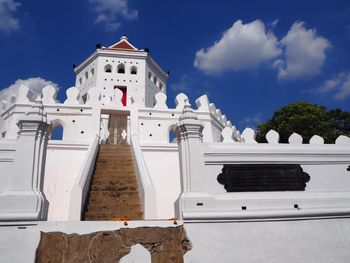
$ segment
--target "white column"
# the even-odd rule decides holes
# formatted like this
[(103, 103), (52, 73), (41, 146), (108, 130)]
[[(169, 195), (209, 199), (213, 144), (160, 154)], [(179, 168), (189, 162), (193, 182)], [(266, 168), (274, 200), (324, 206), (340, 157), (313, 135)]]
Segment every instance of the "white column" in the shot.
[(17, 141), (15, 158), (11, 176), (6, 191), (0, 198), (0, 221), (32, 221), (45, 219), (45, 199), (42, 192), (43, 186), (43, 179), (46, 155), (47, 137), (47, 131), (48, 125), (45, 117), (43, 113), (43, 108), (41, 103), (35, 103), (27, 114), (19, 117), (18, 124), (20, 130)]
[(202, 122), (198, 120), (196, 115), (193, 110), (187, 102), (183, 110), (182, 114), (175, 130), (177, 136), (179, 148), (180, 169), (181, 179), (181, 186), (182, 192), (177, 202), (177, 206), (176, 208), (178, 217), (182, 218), (182, 211), (185, 205), (185, 199), (200, 192), (203, 188), (202, 186), (204, 171), (204, 159), (202, 149), (202, 133), (204, 126)]

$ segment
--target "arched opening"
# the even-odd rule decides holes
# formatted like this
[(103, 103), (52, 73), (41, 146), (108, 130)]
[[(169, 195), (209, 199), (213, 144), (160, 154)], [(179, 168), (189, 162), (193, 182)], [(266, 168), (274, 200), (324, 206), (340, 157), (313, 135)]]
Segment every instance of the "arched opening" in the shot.
[(130, 73), (133, 75), (136, 75), (137, 74), (137, 70), (136, 66), (132, 66), (134, 67), (131, 67)]
[(83, 84), (82, 83), (82, 78), (79, 78), (79, 85)]
[(163, 83), (159, 83), (159, 88), (162, 92), (163, 90)]
[(150, 72), (148, 72), (148, 78), (150, 81), (152, 77), (152, 73)]
[(94, 75), (94, 68), (92, 68), (91, 71), (91, 75)]
[(157, 80), (158, 82), (157, 76), (154, 76), (153, 80), (154, 84), (158, 85), (157, 84)]
[(170, 126), (168, 130), (169, 138), (169, 143), (177, 143), (177, 137), (175, 132), (176, 124), (174, 124)]
[(121, 74), (124, 74), (125, 72), (125, 68), (124, 64), (119, 64), (117, 68), (117, 72)]
[(64, 128), (64, 123), (60, 120), (54, 120), (51, 125), (49, 131), (48, 135), (50, 140), (63, 140)]
[(108, 64), (104, 67), (104, 71), (107, 73), (111, 73), (112, 71), (112, 66), (109, 64)]
[(85, 72), (85, 79), (88, 79), (89, 75), (88, 76), (88, 72)]

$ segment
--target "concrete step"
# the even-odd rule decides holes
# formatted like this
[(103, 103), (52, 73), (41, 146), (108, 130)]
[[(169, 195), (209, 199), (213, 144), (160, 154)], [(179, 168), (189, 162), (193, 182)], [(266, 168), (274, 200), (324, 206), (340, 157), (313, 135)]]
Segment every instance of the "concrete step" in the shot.
[(134, 212), (125, 213), (111, 212), (86, 212), (85, 215), (84, 220), (89, 221), (103, 221), (107, 220), (109, 221), (114, 219), (123, 218), (128, 218), (131, 220), (142, 220), (143, 218), (143, 212), (141, 211), (137, 211), (139, 212), (134, 211)]
[(102, 176), (94, 178), (91, 185), (109, 184), (112, 185), (128, 185), (132, 184), (137, 185), (138, 183), (138, 182), (135, 178), (129, 177), (109, 177)]
[(128, 170), (122, 170), (115, 169), (111, 170), (100, 170), (96, 171), (95, 176), (96, 178), (101, 177), (121, 178), (125, 179), (130, 178), (135, 178), (136, 180), (136, 173), (135, 171), (130, 169)]
[(131, 191), (138, 191), (138, 186), (133, 183), (121, 185), (117, 185), (109, 184), (108, 182), (104, 184), (93, 184), (90, 189), (93, 191)]
[(98, 155), (101, 156), (122, 156), (124, 157), (129, 156), (133, 156), (131, 152), (123, 152), (113, 151), (109, 151), (107, 152), (99, 152)]
[(103, 202), (93, 202), (85, 204), (86, 210), (86, 211), (90, 211), (93, 210), (98, 207), (108, 207), (111, 209), (113, 209), (119, 206), (121, 206), (123, 207), (131, 205), (131, 206), (135, 205), (139, 205), (141, 207), (140, 201), (139, 198), (120, 198), (116, 200), (110, 200), (110, 202), (106, 202), (106, 200)]
[(132, 219), (143, 219), (143, 213), (139, 193), (134, 161), (131, 151), (130, 146), (101, 145), (99, 151), (96, 162), (85, 207), (84, 216), (85, 220), (112, 220), (113, 218), (124, 217), (128, 217)]
[(96, 164), (95, 169), (101, 169), (112, 168), (116, 169), (124, 167), (129, 167), (134, 168), (134, 162), (133, 160), (129, 161), (120, 161), (116, 160), (112, 162), (112, 161), (109, 162), (105, 161), (97, 163)]
[(140, 204), (135, 202), (136, 203), (131, 204), (127, 203), (128, 204), (123, 203), (119, 203), (101, 204), (89, 204), (87, 207), (87, 212), (110, 212), (111, 210), (114, 212), (118, 212), (116, 213), (121, 214), (125, 213), (130, 214), (138, 211), (142, 211), (142, 208)]
[(134, 164), (120, 164), (118, 165), (114, 163), (115, 164), (110, 164), (98, 165), (95, 167), (95, 171), (102, 170), (116, 171), (129, 170), (135, 170)]
[(101, 163), (105, 163), (112, 162), (129, 163), (134, 161), (132, 157), (128, 156), (124, 157), (120, 156), (111, 157), (113, 156), (103, 156), (99, 158), (98, 157), (97, 164)]
[(94, 201), (103, 201), (105, 198), (106, 202), (112, 202), (118, 199), (119, 198), (139, 198), (139, 192), (137, 191), (124, 191), (120, 192), (116, 191), (98, 191), (90, 190), (89, 195), (89, 203), (90, 203)]

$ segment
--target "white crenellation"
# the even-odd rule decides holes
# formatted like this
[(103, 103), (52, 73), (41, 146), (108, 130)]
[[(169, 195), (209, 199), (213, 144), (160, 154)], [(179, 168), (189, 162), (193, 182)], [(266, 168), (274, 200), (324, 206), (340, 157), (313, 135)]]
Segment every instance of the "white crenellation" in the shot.
[(243, 132), (242, 135), (244, 142), (244, 143), (251, 144), (257, 144), (256, 139), (255, 141), (256, 134), (254, 130), (250, 128), (246, 128)]
[(293, 133), (288, 139), (289, 144), (302, 144), (303, 142), (303, 140), (302, 136), (297, 133)]
[(222, 117), (222, 113), (220, 109), (216, 109), (216, 113), (214, 115), (219, 122), (221, 123)]
[(42, 103), (45, 104), (56, 104), (56, 102), (55, 100), (57, 96), (57, 90), (53, 86), (49, 85), (42, 89)]
[(210, 111), (209, 106), (209, 100), (207, 95), (205, 95), (207, 94), (203, 95), (195, 100), (196, 106), (197, 104), (197, 109), (200, 111)]
[(324, 144), (324, 139), (321, 137), (317, 135), (315, 135), (311, 137), (309, 143), (309, 144), (314, 145), (320, 144)]
[(114, 93), (112, 97), (112, 100), (107, 104), (110, 106), (123, 107), (122, 101), (122, 97), (123, 95), (122, 91), (118, 89), (114, 89)]
[(270, 130), (266, 135), (266, 139), (269, 144), (278, 144), (279, 142), (280, 137), (279, 133), (274, 130)]
[(221, 124), (225, 127), (227, 124), (227, 119), (226, 115), (222, 115), (221, 122)]
[(25, 85), (21, 84), (19, 88), (17, 99), (17, 103), (29, 103), (30, 101), (30, 99), (29, 98), (33, 96), (33, 92)]
[(233, 138), (234, 132), (233, 127), (227, 126), (222, 130), (222, 134), (221, 132), (223, 138), (222, 142), (225, 143), (232, 143), (236, 141)]
[(99, 89), (96, 87), (92, 87), (92, 88), (88, 90), (87, 95), (86, 105), (87, 104), (94, 104), (99, 105), (100, 103), (100, 99), (101, 97)]
[(162, 91), (158, 92), (155, 96), (155, 104), (154, 108), (157, 109), (168, 109), (168, 107), (166, 103), (167, 97), (165, 93), (161, 92)]
[(182, 93), (181, 93), (177, 95), (175, 99), (176, 109), (176, 110), (180, 110), (182, 111), (186, 103), (187, 100), (188, 102), (188, 96), (186, 94)]
[(210, 113), (213, 115), (217, 114), (216, 113), (216, 107), (214, 103), (210, 103), (209, 105)]
[(338, 145), (350, 145), (350, 138), (346, 136), (342, 135), (341, 135), (336, 139), (335, 144)]
[(64, 104), (73, 105), (79, 105), (79, 90), (75, 87), (74, 86), (66, 90), (66, 94), (67, 98), (64, 102)]

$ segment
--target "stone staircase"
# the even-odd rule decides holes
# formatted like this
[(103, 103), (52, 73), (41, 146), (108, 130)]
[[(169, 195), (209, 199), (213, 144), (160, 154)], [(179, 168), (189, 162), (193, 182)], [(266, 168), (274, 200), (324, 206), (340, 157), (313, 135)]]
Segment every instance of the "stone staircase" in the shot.
[(138, 184), (136, 176), (134, 160), (129, 145), (124, 145), (102, 144), (99, 149), (94, 172), (92, 177), (89, 191), (85, 205), (83, 216), (83, 220), (89, 221), (106, 220), (121, 220), (121, 218), (127, 218), (131, 220), (139, 220), (143, 219), (143, 213), (139, 193)]

